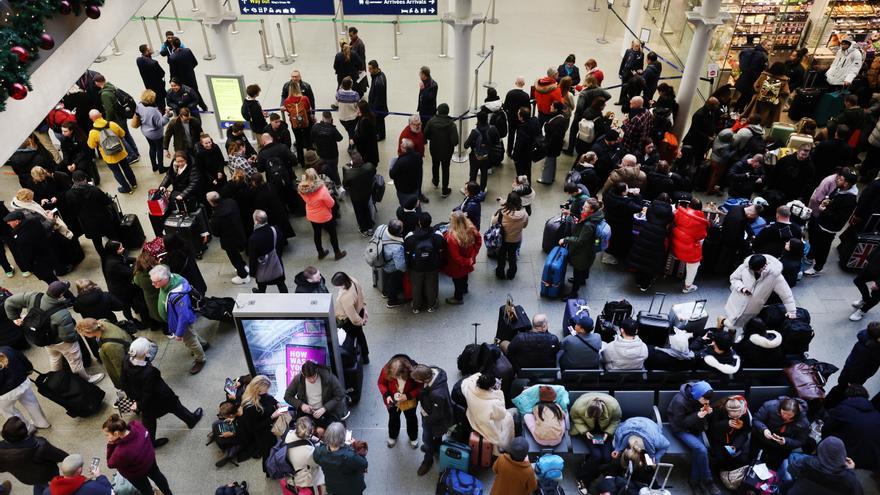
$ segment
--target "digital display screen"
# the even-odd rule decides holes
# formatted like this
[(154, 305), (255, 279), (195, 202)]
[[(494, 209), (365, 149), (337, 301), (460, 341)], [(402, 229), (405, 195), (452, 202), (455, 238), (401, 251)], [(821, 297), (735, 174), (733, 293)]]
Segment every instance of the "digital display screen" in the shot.
[(328, 335), (327, 319), (239, 319), (248, 356), (253, 364), (255, 374), (265, 375), (270, 379), (272, 386), (269, 393), (281, 403), (287, 386), (300, 371), (304, 362), (310, 359), (320, 365), (332, 367), (330, 362), (331, 348), (328, 339), (337, 337)]

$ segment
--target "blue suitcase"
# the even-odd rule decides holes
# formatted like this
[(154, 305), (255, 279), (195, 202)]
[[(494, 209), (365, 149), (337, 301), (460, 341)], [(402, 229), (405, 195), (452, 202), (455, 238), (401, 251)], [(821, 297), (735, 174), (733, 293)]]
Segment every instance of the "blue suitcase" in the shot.
[(440, 447), (439, 462), (439, 467), (440, 471), (450, 468), (458, 469), (464, 472), (468, 472), (470, 465), (470, 448), (468, 445), (445, 438)]
[(850, 93), (845, 90), (841, 90), (823, 94), (819, 100), (815, 113), (815, 119), (818, 126), (824, 127), (831, 118), (840, 114), (844, 108), (844, 99)]
[(566, 302), (563, 321), (561, 328), (564, 336), (569, 335), (568, 329), (569, 325), (573, 328), (578, 319), (582, 316), (589, 316), (589, 308), (584, 299), (571, 299)]
[(540, 293), (540, 297), (557, 298), (561, 296), (565, 287), (564, 281), (567, 267), (567, 260), (568, 252), (567, 248), (560, 246), (555, 246), (547, 258), (543, 269)]

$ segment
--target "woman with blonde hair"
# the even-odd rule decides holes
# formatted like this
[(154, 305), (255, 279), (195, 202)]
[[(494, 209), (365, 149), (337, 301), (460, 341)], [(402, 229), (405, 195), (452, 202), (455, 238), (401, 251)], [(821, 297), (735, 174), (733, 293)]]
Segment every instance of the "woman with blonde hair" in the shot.
[(614, 459), (619, 459), (622, 466), (627, 467), (630, 460), (636, 468), (641, 468), (647, 465), (647, 456), (654, 464), (659, 463), (671, 444), (669, 440), (664, 437), (660, 426), (653, 420), (642, 417), (633, 417), (622, 422), (615, 432), (613, 439), (613, 449), (610, 456)]
[(285, 437), (285, 441), (288, 445), (287, 452), (288, 461), (293, 468), (294, 474), (281, 482), (293, 493), (308, 493), (301, 489), (311, 489), (313, 493), (324, 494), (324, 475), (322, 469), (313, 459), (313, 453), (319, 440), (314, 436), (315, 428), (311, 418), (304, 416), (296, 420), (295, 426), (288, 431)]
[(163, 166), (163, 147), (164, 129), (173, 114), (170, 109), (163, 116), (156, 103), (156, 94), (153, 90), (147, 89), (141, 94), (140, 101), (137, 105), (132, 123), (132, 128), (140, 128), (149, 145), (149, 157), (153, 172), (163, 173), (168, 170)]
[(15, 196), (11, 203), (14, 209), (28, 210), (38, 214), (52, 224), (53, 230), (57, 232), (70, 241), (74, 236), (60, 216), (51, 211), (47, 211), (40, 204), (35, 201), (35, 195), (33, 190), (26, 188), (22, 188), (17, 191)]
[(38, 166), (31, 169), (32, 188), (35, 201), (41, 205), (45, 210), (51, 210), (57, 208), (63, 216), (67, 214), (67, 210), (65, 206), (65, 197), (66, 193), (72, 186), (70, 175), (63, 172), (52, 172), (42, 167)]
[(453, 297), (445, 299), (448, 304), (459, 305), (463, 303), (463, 297), (468, 291), (468, 276), (474, 269), (477, 255), (482, 245), (482, 238), (479, 232), (464, 212), (460, 211), (451, 212), (448, 228), (444, 234), (447, 244), (447, 260), (442, 272), (451, 277), (455, 288)]
[(297, 156), (300, 164), (304, 166), (305, 160), (304, 149), (312, 147), (310, 132), (314, 123), (314, 112), (313, 103), (308, 96), (303, 94), (300, 84), (293, 83), (289, 85), (288, 96), (282, 103), (282, 107), (288, 114), (291, 129), (293, 133), (295, 140), (294, 144), (296, 148)]
[(422, 384), (414, 380), (411, 376), (412, 371), (417, 364), (414, 360), (404, 354), (397, 354), (388, 361), (380, 372), (378, 380), (378, 387), (389, 415), (387, 447), (391, 448), (396, 445), (401, 425), (399, 416), (402, 412), (406, 420), (407, 434), (412, 448), (417, 448), (419, 444), (418, 437), (418, 422), (416, 408), (419, 395), (422, 389)]
[(239, 454), (239, 460), (260, 457), (262, 469), (266, 472), (265, 462), (276, 439), (272, 432), (273, 421), (285, 411), (278, 409), (279, 403), (269, 392), (272, 385), (268, 377), (264, 375), (257, 375), (250, 382), (243, 393), (241, 402), (242, 414), (239, 420), (242, 449)]
[(109, 292), (102, 290), (100, 286), (92, 280), (83, 278), (76, 280), (74, 284), (77, 291), (77, 296), (73, 303), (73, 310), (78, 313), (84, 318), (105, 319), (113, 323), (117, 323), (118, 319), (114, 311), (123, 311), (123, 304), (117, 296)]
[(314, 236), (314, 241), (318, 254), (318, 258), (322, 259), (330, 253), (322, 248), (322, 229), (328, 232), (335, 256), (335, 260), (340, 260), (348, 254), (339, 248), (333, 209), (336, 204), (323, 181), (319, 178), (316, 169), (309, 168), (305, 172), (298, 187), (298, 192), (306, 204), (306, 217), (312, 225)]
[[(43, 429), (51, 427), (33, 391), (28, 378), (33, 369), (32, 364), (24, 354), (8, 346), (0, 346), (0, 413), (7, 417), (16, 416), (28, 425), (28, 430), (33, 431), (35, 427)], [(32, 419), (27, 419), (18, 408), (17, 404), (21, 405)]]

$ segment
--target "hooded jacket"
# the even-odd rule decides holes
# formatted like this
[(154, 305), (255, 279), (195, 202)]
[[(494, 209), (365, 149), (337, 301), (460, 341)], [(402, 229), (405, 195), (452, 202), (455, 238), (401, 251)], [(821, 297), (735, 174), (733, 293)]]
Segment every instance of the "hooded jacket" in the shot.
[(432, 157), (442, 162), (446, 162), (451, 159), (454, 149), (460, 140), (455, 121), (448, 116), (448, 107), (446, 108), (445, 113), (441, 110), (444, 104), (440, 104), (441, 112), (436, 115), (425, 125), (424, 132), (424, 137), (429, 143), (429, 149)]
[(669, 440), (663, 435), (661, 426), (651, 419), (642, 417), (631, 417), (619, 424), (613, 439), (613, 451), (622, 452), (627, 447), (629, 436), (634, 435), (640, 437), (644, 441), (645, 451), (655, 462), (659, 462), (669, 448), (670, 444)]
[(646, 344), (637, 336), (632, 339), (625, 339), (618, 334), (611, 343), (606, 344), (601, 351), (601, 357), (607, 371), (619, 370), (638, 370), (643, 369), (643, 365), (648, 356), (648, 349)]
[(716, 371), (725, 375), (733, 375), (739, 371), (741, 367), (741, 359), (732, 348), (726, 353), (717, 353), (712, 346), (707, 345), (700, 354), (703, 364), (707, 369)]
[(330, 293), (329, 292), (326, 286), (325, 279), (323, 275), (320, 276), (320, 280), (318, 282), (314, 282), (307, 279), (304, 272), (300, 272), (295, 275), (294, 280), (296, 287), (294, 292), (297, 293)]
[[(75, 322), (69, 310), (67, 309), (61, 309), (50, 316), (50, 323), (57, 335), (58, 339), (57, 343), (65, 342), (72, 343), (77, 341), (77, 334), (75, 328)], [(23, 310), (34, 305), (38, 292), (22, 292), (8, 297), (3, 305), (6, 312), (6, 316), (11, 322), (21, 317)], [(55, 298), (43, 293), (39, 307), (45, 311), (50, 311), (59, 306), (67, 307), (67, 301)]]
[(49, 486), (49, 490), (43, 495), (109, 495), (113, 493), (111, 484), (106, 476), (102, 475), (92, 480), (87, 479), (83, 474), (71, 477), (63, 476), (57, 476), (50, 481)]
[(830, 202), (824, 210), (819, 213), (818, 221), (818, 225), (823, 231), (834, 234), (843, 229), (856, 207), (858, 190), (854, 184), (849, 190), (836, 189), (829, 196)]
[(688, 207), (677, 207), (674, 216), (674, 223), (671, 234), (671, 250), (674, 257), (684, 263), (696, 263), (702, 261), (702, 242), (707, 236), (709, 223), (702, 211), (692, 209)]
[(501, 390), (484, 390), (478, 387), (476, 382), (481, 373), (476, 373), (462, 380), (461, 391), (467, 401), (467, 408), (466, 415), (471, 427), (488, 441), (494, 445), (495, 450), (506, 450), (515, 435), (513, 415), (506, 409), (504, 395)]
[[(614, 436), (621, 422), (621, 409), (619, 403), (611, 396), (607, 394), (595, 392), (592, 392), (581, 395), (572, 405), (570, 413), (571, 417), (571, 435), (584, 435), (588, 432), (594, 433), (598, 430), (606, 434), (610, 437)], [(602, 414), (597, 421), (587, 416), (587, 408), (594, 399), (599, 399), (606, 405)]]
[(78, 221), (87, 238), (106, 237), (113, 233), (118, 222), (115, 219), (112, 198), (97, 187), (86, 182), (74, 184), (65, 194), (65, 204), (72, 217), (69, 221)]
[(848, 50), (840, 49), (836, 55), (831, 65), (825, 75), (829, 84), (833, 86), (840, 86), (846, 83), (852, 83), (860, 71), (863, 61), (862, 53), (856, 45), (852, 44)]
[(857, 333), (857, 339), (850, 352), (846, 360), (842, 370), (838, 378), (838, 383), (846, 383), (863, 384), (869, 379), (876, 374), (880, 366), (880, 342), (874, 339), (869, 336), (867, 330), (863, 330)]
[(841, 440), (832, 436), (825, 439), (818, 444), (816, 455), (801, 455), (792, 457), (789, 462), (788, 472), (795, 482), (788, 490), (787, 495), (833, 495), (837, 494), (860, 495), (864, 493), (861, 483), (853, 470), (848, 468), (846, 464), (847, 449)]
[(768, 330), (763, 334), (755, 333), (741, 339), (734, 347), (736, 353), (740, 356), (743, 368), (772, 368), (781, 367), (785, 361), (785, 353), (782, 347), (782, 335), (778, 332), (774, 330)]
[(679, 391), (670, 402), (667, 409), (668, 421), (673, 432), (680, 433), (686, 432), (699, 435), (703, 431), (707, 429), (709, 415), (701, 418), (696, 414), (704, 407), (699, 401), (692, 398), (692, 382), (688, 382), (681, 385)]
[(422, 409), (426, 413), (422, 417), (423, 428), (426, 424), (432, 429), (432, 433), (436, 436), (443, 434), (453, 423), (453, 419), (452, 402), (449, 391), (446, 372), (440, 368), (432, 366), (431, 369), (434, 376), (432, 380), (428, 383), (423, 385), (418, 397), (419, 403)]
[(726, 165), (732, 160), (735, 154), (735, 150), (733, 146), (734, 138), (733, 130), (727, 129), (720, 131), (712, 145), (712, 150), (710, 156), (711, 161), (719, 164)]
[(569, 261), (575, 270), (589, 271), (595, 259), (596, 251), (595, 247), (596, 239), (596, 233), (598, 226), (604, 219), (604, 212), (600, 210), (593, 213), (575, 225), (571, 236), (566, 238), (567, 245), (569, 250)]
[(155, 463), (155, 453), (148, 432), (142, 423), (136, 419), (128, 423), (129, 433), (116, 442), (107, 444), (107, 466), (116, 470), (127, 479), (144, 478)]
[(552, 112), (552, 106), (553, 102), (558, 101), (563, 102), (561, 92), (555, 79), (549, 76), (547, 76), (537, 80), (534, 86), (534, 97), (536, 104), (537, 111), (542, 114), (548, 114)]
[(786, 450), (794, 450), (802, 447), (809, 435), (810, 425), (807, 416), (807, 403), (803, 400), (798, 398), (794, 399), (799, 402), (800, 412), (790, 422), (785, 423), (779, 413), (780, 402), (788, 397), (781, 396), (777, 399), (766, 401), (752, 419), (754, 430), (753, 435), (758, 435), (763, 438), (763, 430), (768, 429), (772, 432), (785, 438), (785, 444), (780, 446), (773, 441), (773, 445)]
[(877, 471), (880, 466), (880, 427), (880, 413), (866, 397), (849, 397), (828, 411), (822, 430), (822, 437), (834, 436), (839, 438), (847, 447), (847, 453), (853, 460), (858, 468), (873, 471)]
[[(767, 263), (760, 276), (756, 278), (754, 272), (750, 270), (748, 264), (751, 257), (746, 258), (742, 264), (729, 276), (731, 293), (725, 305), (725, 314), (731, 324), (735, 327), (740, 328), (749, 320), (758, 314), (772, 293), (776, 293), (781, 299), (786, 308), (787, 313), (794, 313), (796, 309), (795, 301), (791, 290), (782, 274), (782, 263), (772, 256), (764, 255)], [(750, 295), (744, 294), (740, 289), (748, 289), (751, 293)]]
[(763, 142), (764, 136), (764, 132), (763, 127), (759, 124), (753, 124), (740, 129), (733, 135), (733, 148), (736, 152), (736, 156), (742, 156), (755, 153), (756, 151), (748, 149), (749, 142), (753, 139), (757, 140), (760, 138)]

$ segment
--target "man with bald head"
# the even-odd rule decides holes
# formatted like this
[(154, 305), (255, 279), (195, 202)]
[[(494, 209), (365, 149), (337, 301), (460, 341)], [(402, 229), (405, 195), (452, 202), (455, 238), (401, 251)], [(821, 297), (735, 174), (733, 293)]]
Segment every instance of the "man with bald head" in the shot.
[(602, 192), (603, 196), (611, 187), (618, 183), (625, 183), (630, 191), (631, 189), (637, 195), (647, 184), (647, 175), (641, 170), (636, 157), (631, 154), (627, 154), (622, 158), (620, 167), (612, 171), (605, 183)]
[(717, 127), (721, 117), (719, 100), (713, 96), (707, 99), (705, 104), (693, 114), (690, 127), (683, 140), (683, 145), (688, 145), (692, 147), (694, 157), (698, 160), (704, 157), (715, 137)]
[(653, 115), (644, 106), (644, 99), (640, 96), (635, 96), (630, 99), (630, 107), (628, 117), (624, 122), (622, 127), (624, 132), (622, 147), (625, 153), (638, 154), (641, 150), (641, 143), (646, 139), (650, 139), (653, 126)]
[(516, 131), (521, 123), (517, 117), (517, 113), (520, 108), (530, 106), (530, 98), (528, 92), (523, 89), (525, 85), (525, 80), (524, 76), (518, 76), (515, 81), (514, 88), (507, 92), (504, 100), (503, 107), (508, 119), (508, 134), (507, 153), (509, 157), (513, 153)]
[(131, 194), (137, 187), (137, 180), (128, 161), (128, 155), (124, 143), (125, 132), (117, 123), (106, 121), (100, 111), (94, 109), (89, 112), (89, 117), (92, 121), (93, 126), (88, 135), (87, 145), (92, 149), (98, 149), (102, 158), (113, 174), (119, 185), (118, 193)]

